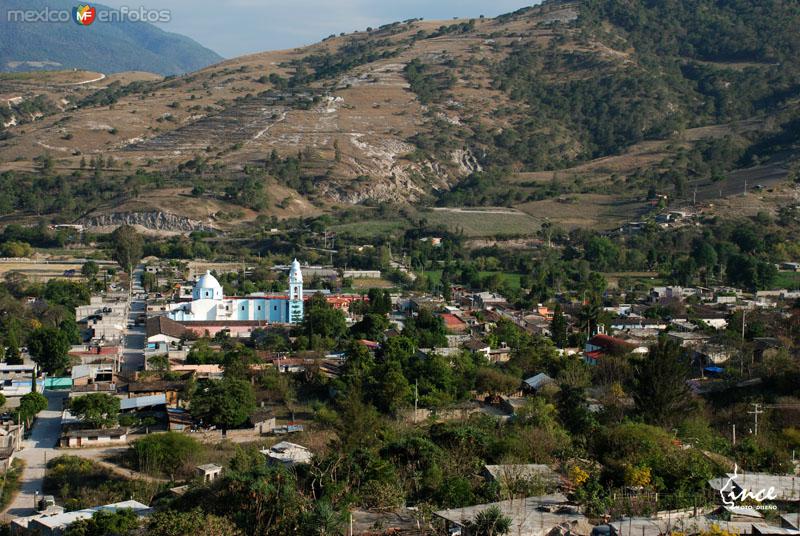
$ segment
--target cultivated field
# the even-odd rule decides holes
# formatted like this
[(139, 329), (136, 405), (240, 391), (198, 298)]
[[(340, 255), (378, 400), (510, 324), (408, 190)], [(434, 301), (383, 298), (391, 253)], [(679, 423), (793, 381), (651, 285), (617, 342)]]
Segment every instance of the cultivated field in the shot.
[(446, 226), (451, 232), (463, 232), (466, 237), (513, 236), (534, 234), (540, 229), (542, 220), (534, 217), (519, 210), (501, 207), (495, 208), (439, 208), (419, 212), (420, 216), (428, 220), (429, 224)]
[(54, 263), (47, 263), (43, 261), (5, 260), (0, 260), (0, 278), (11, 272), (16, 272), (24, 275), (31, 280), (41, 282), (45, 282), (53, 278), (63, 278), (66, 270), (75, 270), (78, 274), (76, 277), (80, 278), (81, 263), (62, 262)]

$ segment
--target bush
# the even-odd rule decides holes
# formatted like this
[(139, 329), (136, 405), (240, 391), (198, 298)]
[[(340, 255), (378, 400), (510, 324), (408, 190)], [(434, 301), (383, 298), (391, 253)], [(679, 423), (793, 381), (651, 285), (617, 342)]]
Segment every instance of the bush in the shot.
[(200, 444), (190, 437), (176, 432), (168, 432), (149, 435), (133, 443), (132, 447), (135, 453), (138, 470), (150, 474), (168, 474), (173, 480), (178, 472), (182, 472), (188, 475), (191, 471), (185, 471), (200, 450)]

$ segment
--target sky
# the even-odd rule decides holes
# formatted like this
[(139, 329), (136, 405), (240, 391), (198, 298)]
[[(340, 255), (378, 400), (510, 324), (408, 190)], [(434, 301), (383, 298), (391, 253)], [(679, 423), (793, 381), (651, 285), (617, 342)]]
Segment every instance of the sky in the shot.
[(286, 1), (264, 0), (160, 0), (104, 0), (97, 2), (114, 7), (127, 6), (131, 8), (171, 9), (171, 22), (158, 25), (164, 30), (186, 35), (227, 58), (268, 50), (286, 49), (314, 43), (334, 33), (350, 32), (410, 18), (449, 19), (456, 17), (477, 17), (482, 14), (491, 17), (518, 9), (536, 2), (520, 0), (292, 0)]

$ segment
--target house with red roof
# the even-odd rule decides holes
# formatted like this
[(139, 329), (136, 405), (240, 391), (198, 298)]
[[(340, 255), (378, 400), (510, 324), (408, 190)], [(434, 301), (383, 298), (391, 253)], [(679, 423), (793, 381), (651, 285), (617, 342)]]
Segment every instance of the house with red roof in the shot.
[(441, 317), (447, 330), (452, 333), (462, 333), (466, 331), (468, 327), (467, 323), (463, 320), (454, 314), (450, 313), (441, 313), (439, 316)]
[(604, 357), (610, 355), (624, 355), (634, 350), (635, 346), (623, 340), (599, 332), (587, 341), (584, 350), (584, 360), (591, 365), (596, 365)]

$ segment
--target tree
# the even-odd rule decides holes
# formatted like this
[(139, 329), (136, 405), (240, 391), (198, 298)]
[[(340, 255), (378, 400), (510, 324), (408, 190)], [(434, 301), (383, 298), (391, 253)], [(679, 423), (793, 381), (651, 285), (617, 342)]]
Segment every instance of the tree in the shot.
[(562, 310), (560, 303), (555, 304), (553, 319), (550, 326), (551, 336), (554, 342), (558, 348), (564, 348), (567, 344), (567, 322)]
[(94, 428), (104, 428), (113, 426), (117, 424), (120, 410), (120, 399), (106, 393), (93, 393), (69, 399), (68, 404), (70, 411), (82, 421), (90, 425)]
[(174, 479), (176, 473), (192, 461), (194, 457), (200, 450), (200, 446), (196, 440), (184, 434), (173, 432), (169, 432), (161, 434), (152, 434), (133, 442), (133, 449), (135, 453), (139, 470), (148, 473), (162, 473), (170, 475), (170, 479)]
[(389, 319), (383, 314), (369, 313), (363, 316), (361, 321), (355, 324), (351, 328), (351, 332), (354, 338), (366, 339), (375, 341), (380, 339), (385, 331), (389, 326)]
[(123, 509), (114, 511), (107, 511), (103, 510), (95, 512), (90, 519), (82, 519), (74, 522), (68, 526), (65, 532), (65, 536), (122, 536), (128, 534), (139, 527), (140, 519), (138, 515), (131, 509)]
[(302, 332), (307, 336), (310, 342), (316, 338), (335, 342), (347, 333), (347, 326), (345, 318), (342, 312), (333, 308), (322, 294), (317, 293), (310, 299), (306, 305), (304, 317), (301, 327)]
[(170, 363), (167, 354), (160, 354), (152, 356), (147, 359), (147, 364), (150, 369), (159, 372), (168, 372), (170, 368)]
[(205, 513), (200, 508), (187, 512), (178, 512), (171, 510), (166, 510), (156, 513), (150, 517), (147, 527), (147, 534), (151, 536), (195, 536), (201, 534), (208, 536), (242, 536), (243, 534), (232, 522), (223, 517)]
[(252, 386), (247, 381), (229, 378), (223, 380), (211, 382), (204, 388), (198, 389), (191, 401), (191, 411), (193, 416), (201, 418), (206, 425), (214, 425), (224, 429), (237, 427), (243, 424), (254, 410), (256, 405)]
[(692, 406), (691, 392), (686, 384), (689, 372), (689, 365), (683, 350), (677, 343), (667, 342), (663, 339), (656, 345), (651, 347), (647, 356), (635, 369), (636, 381), (632, 395), (638, 411), (647, 423), (666, 425), (683, 418)]
[(99, 266), (94, 260), (90, 260), (82, 265), (81, 271), (82, 275), (86, 277), (87, 279), (91, 280), (95, 278), (99, 272)]
[(475, 536), (496, 536), (508, 534), (511, 528), (511, 519), (503, 514), (499, 507), (492, 506), (477, 513), (473, 521), (469, 522), (469, 532)]
[(342, 511), (337, 511), (327, 500), (315, 501), (313, 508), (310, 511), (305, 513), (302, 525), (303, 536), (335, 536), (341, 534), (341, 529), (346, 520), (346, 514)]
[(35, 330), (30, 334), (28, 342), (29, 352), (36, 363), (47, 373), (51, 375), (62, 372), (69, 366), (69, 362), (68, 353), (71, 347), (69, 336), (60, 329), (47, 327), (43, 327)]
[(21, 397), (19, 406), (16, 411), (20, 419), (24, 421), (27, 427), (29, 427), (34, 417), (41, 411), (47, 409), (48, 405), (48, 401), (46, 397), (40, 393), (36, 392), (31, 392)]
[(492, 368), (486, 367), (482, 367), (477, 371), (476, 385), (476, 389), (481, 392), (487, 392), (493, 395), (500, 394), (507, 394), (513, 391), (520, 386), (520, 379)]
[(18, 333), (19, 329), (19, 320), (13, 317), (8, 324), (5, 341), (6, 346), (5, 355), (6, 364), (11, 365), (21, 365), (23, 362), (19, 348), (19, 337)]
[(135, 265), (141, 260), (143, 253), (143, 239), (133, 226), (126, 225), (122, 225), (112, 233), (111, 238), (113, 246), (112, 257), (120, 266), (124, 270), (130, 275)]
[(158, 287), (158, 279), (156, 274), (150, 272), (146, 272), (142, 274), (141, 281), (142, 287), (148, 292), (155, 291)]
[(411, 394), (411, 389), (407, 379), (403, 373), (400, 363), (396, 361), (389, 361), (376, 368), (374, 391), (374, 397), (377, 407), (386, 413), (396, 415), (399, 410), (408, 405), (408, 400)]

